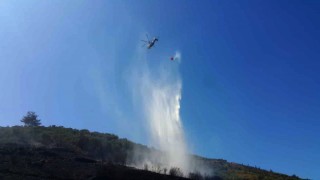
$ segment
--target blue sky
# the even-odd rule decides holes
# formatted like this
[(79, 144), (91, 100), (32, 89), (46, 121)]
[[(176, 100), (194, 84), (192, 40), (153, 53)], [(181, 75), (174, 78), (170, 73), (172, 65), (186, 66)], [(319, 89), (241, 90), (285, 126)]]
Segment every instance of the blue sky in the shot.
[(0, 126), (9, 126), (20, 124), (21, 117), (29, 110), (35, 111), (40, 117), (44, 125), (61, 125), (68, 127), (113, 133), (140, 143), (147, 144), (146, 134), (142, 131), (145, 127), (134, 107), (128, 83), (130, 68), (135, 63), (134, 59), (146, 32), (159, 36), (159, 44), (147, 54), (150, 59), (150, 67), (156, 66), (158, 61), (169, 61), (169, 57), (178, 49), (182, 54), (183, 60), (180, 66), (180, 74), (183, 82), (181, 108), (181, 115), (188, 141), (193, 153), (208, 157), (225, 159), (229, 161), (252, 165), (291, 175), (296, 174), (302, 177), (320, 179), (317, 167), (320, 160), (320, 50), (320, 1), (308, 1), (200, 1), (89, 1), (60, 1), (1, 1), (0, 6)]

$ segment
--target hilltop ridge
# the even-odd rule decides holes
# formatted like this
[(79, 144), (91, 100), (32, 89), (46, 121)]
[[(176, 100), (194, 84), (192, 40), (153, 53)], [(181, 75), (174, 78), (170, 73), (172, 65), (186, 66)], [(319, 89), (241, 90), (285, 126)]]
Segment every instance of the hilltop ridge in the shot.
[(0, 163), (0, 177), (30, 177), (31, 179), (44, 178), (65, 178), (78, 179), (99, 178), (128, 179), (140, 179), (153, 177), (157, 179), (173, 179), (182, 177), (197, 179), (266, 179), (301, 179), (294, 175), (290, 176), (283, 174), (254, 167), (242, 165), (237, 163), (231, 163), (226, 160), (220, 159), (210, 159), (194, 155), (190, 155), (192, 158), (192, 163), (198, 163), (205, 164), (212, 170), (213, 174), (207, 176), (203, 176), (196, 172), (188, 174), (182, 174), (177, 166), (167, 169), (160, 166), (144, 164), (140, 170), (132, 167), (142, 164), (144, 158), (148, 158), (154, 155), (162, 156), (164, 152), (121, 138), (113, 134), (93, 132), (86, 130), (80, 130), (55, 126), (46, 127), (42, 126), (32, 127), (14, 126), (12, 127), (0, 127), (0, 158), (2, 163)]

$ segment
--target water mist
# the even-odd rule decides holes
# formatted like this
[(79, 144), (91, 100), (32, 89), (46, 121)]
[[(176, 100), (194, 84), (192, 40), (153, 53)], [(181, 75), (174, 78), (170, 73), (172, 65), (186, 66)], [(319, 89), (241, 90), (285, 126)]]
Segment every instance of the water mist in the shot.
[[(142, 113), (147, 124), (147, 131), (151, 145), (165, 153), (156, 157), (145, 157), (145, 163), (147, 163), (151, 166), (160, 166), (163, 168), (169, 169), (173, 167), (177, 167), (181, 169), (181, 171), (185, 173), (189, 172), (188, 168), (189, 164), (187, 152), (187, 147), (184, 135), (183, 126), (180, 116), (180, 106), (182, 83), (179, 72), (179, 62), (164, 62), (151, 70), (146, 61), (143, 61), (142, 66), (140, 63), (139, 69), (136, 74), (134, 85), (139, 88), (134, 88), (138, 91), (135, 94), (141, 104), (138, 106), (142, 108)], [(180, 54), (179, 57), (181, 59)]]

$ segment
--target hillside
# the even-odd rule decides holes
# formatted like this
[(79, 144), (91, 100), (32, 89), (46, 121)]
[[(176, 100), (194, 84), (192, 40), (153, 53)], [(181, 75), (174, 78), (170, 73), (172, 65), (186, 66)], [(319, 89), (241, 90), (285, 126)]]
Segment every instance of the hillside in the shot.
[[(29, 127), (15, 126), (13, 127), (0, 127), (0, 178), (20, 179), (22, 177), (32, 179), (98, 179), (100, 178), (105, 179), (109, 178), (116, 179), (178, 179), (174, 175), (181, 175), (179, 169), (174, 167), (167, 169), (160, 166), (151, 166), (148, 164), (143, 164), (146, 158), (152, 161), (152, 157), (157, 157), (164, 156), (163, 152), (120, 138), (115, 135), (105, 133), (91, 132), (87, 130), (79, 130), (68, 128), (52, 126), (46, 127), (41, 126), (35, 127)], [(221, 159), (209, 159), (197, 156), (191, 156), (192, 160), (191, 162), (197, 164), (204, 164), (215, 173), (205, 177), (209, 179), (301, 179), (294, 175), (290, 176), (249, 166), (246, 166), (235, 163), (231, 163)], [(191, 174), (183, 174), (184, 177), (191, 177), (194, 179), (202, 178), (197, 171)], [(140, 170), (132, 167), (140, 167)]]
[(147, 179), (157, 179), (171, 180), (185, 179), (179, 177), (164, 175), (148, 171), (128, 167), (121, 165), (102, 163), (91, 158), (85, 155), (66, 148), (53, 148), (35, 147), (23, 145), (12, 144), (0, 145), (0, 179), (28, 179), (32, 180), (45, 179), (90, 179), (94, 180), (105, 179), (130, 179), (134, 180)]

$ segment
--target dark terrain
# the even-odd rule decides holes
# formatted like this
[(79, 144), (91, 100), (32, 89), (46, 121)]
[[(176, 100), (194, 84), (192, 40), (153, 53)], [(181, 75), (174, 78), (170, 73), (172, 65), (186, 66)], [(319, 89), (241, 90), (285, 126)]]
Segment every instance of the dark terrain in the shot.
[(153, 172), (131, 168), (121, 165), (114, 165), (100, 162), (68, 149), (60, 148), (39, 148), (13, 144), (8, 144), (0, 146), (0, 179), (74, 179), (131, 179), (135, 180), (142, 179), (185, 179), (180, 177), (158, 174)]
[[(35, 127), (29, 127), (15, 126), (13, 127), (0, 127), (0, 179), (187, 179), (176, 176), (180, 174), (177, 172), (161, 169), (157, 173), (146, 170), (137, 169), (125, 165), (138, 163), (137, 160), (130, 158), (133, 153), (133, 149), (138, 149), (142, 156), (147, 157), (153, 154), (161, 154), (160, 151), (146, 147), (146, 146), (134, 143), (125, 139), (121, 139), (114, 135), (67, 128), (54, 126), (46, 127), (41, 126)], [(290, 176), (265, 170), (255, 167), (242, 165), (235, 163), (230, 163), (225, 160), (219, 159), (209, 159), (196, 156), (192, 156), (193, 163), (200, 162), (205, 164), (213, 170), (214, 175), (204, 177), (195, 173), (182, 176), (197, 179), (259, 179), (264, 180), (273, 179), (288, 180), (301, 179), (294, 175)]]

